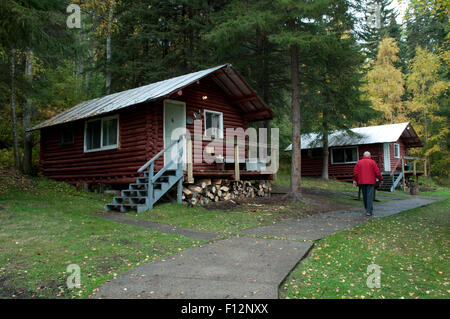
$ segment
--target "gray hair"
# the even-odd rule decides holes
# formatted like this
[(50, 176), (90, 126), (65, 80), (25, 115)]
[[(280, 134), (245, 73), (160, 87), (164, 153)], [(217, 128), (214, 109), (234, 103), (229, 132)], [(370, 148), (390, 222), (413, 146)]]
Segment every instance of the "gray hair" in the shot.
[(371, 155), (369, 151), (365, 151), (363, 155), (365, 157), (370, 157)]

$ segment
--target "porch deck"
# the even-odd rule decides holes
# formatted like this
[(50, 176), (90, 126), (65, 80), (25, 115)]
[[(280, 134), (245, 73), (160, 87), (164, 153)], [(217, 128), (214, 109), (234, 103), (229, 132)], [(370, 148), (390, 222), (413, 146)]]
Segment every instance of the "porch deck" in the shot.
[[(197, 170), (199, 171), (194, 171), (193, 175), (194, 179), (196, 177), (206, 178), (204, 177), (213, 178), (217, 177), (222, 178), (226, 177), (230, 179), (236, 179), (236, 175), (234, 170)], [(253, 179), (262, 180), (273, 180), (273, 174), (268, 172), (249, 171), (241, 170), (239, 171), (241, 181), (242, 180), (255, 180)]]

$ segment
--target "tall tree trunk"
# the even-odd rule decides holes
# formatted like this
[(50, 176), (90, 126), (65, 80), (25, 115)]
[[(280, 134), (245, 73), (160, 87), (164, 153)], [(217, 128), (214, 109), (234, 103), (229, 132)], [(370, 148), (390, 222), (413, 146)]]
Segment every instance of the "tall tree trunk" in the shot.
[(323, 149), (322, 153), (323, 157), (322, 174), (322, 179), (326, 180), (327, 181), (329, 180), (328, 167), (329, 150), (328, 139), (328, 126), (326, 122), (327, 121), (324, 121), (323, 126), (323, 134), (322, 139)]
[(111, 1), (110, 4), (108, 19), (107, 33), (106, 46), (106, 95), (110, 94), (111, 90), (111, 41), (112, 25), (113, 19), (114, 1)]
[[(26, 99), (22, 115), (23, 119), (24, 135), (23, 163), (23, 172), (28, 175), (31, 174), (32, 168), (32, 158), (33, 138), (33, 133), (26, 131), (31, 128), (31, 123), (32, 119), (33, 111), (32, 101), (29, 94), (30, 93), (26, 94)], [(25, 77), (28, 84), (29, 90), (31, 90), (32, 82), (32, 78), (33, 66), (32, 64), (33, 52), (29, 49), (26, 55), (25, 70)]]
[(10, 85), (11, 91), (11, 120), (12, 124), (13, 142), (13, 147), (15, 167), (20, 170), (20, 160), (18, 144), (17, 123), (17, 119), (15, 103), (15, 85), (14, 81), (15, 75), (15, 49), (11, 49), (10, 64), (10, 71), (11, 81)]
[(290, 48), (291, 68), (291, 80), (292, 102), (292, 151), (291, 174), (290, 192), (286, 196), (294, 201), (302, 201), (301, 184), (301, 132), (300, 134), (301, 126), (301, 119), (299, 99), (299, 85), (298, 46), (293, 44)]

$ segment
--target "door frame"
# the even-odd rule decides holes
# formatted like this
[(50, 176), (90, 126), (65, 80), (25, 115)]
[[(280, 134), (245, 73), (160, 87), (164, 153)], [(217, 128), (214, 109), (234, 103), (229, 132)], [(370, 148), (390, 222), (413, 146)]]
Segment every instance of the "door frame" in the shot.
[[(383, 153), (384, 171), (388, 172), (389, 171), (390, 173), (391, 168), (391, 164), (390, 147), (390, 143), (383, 143)], [(386, 160), (387, 158), (387, 162)]]
[[(182, 114), (184, 129), (186, 129), (186, 103), (182, 101), (180, 101), (169, 99), (165, 99), (163, 102), (163, 148), (165, 149), (167, 145), (166, 144), (166, 138), (165, 140), (166, 134), (166, 127), (165, 123), (166, 117), (166, 102), (173, 104), (175, 104), (183, 107), (183, 112)], [(183, 146), (184, 150), (183, 155), (183, 168), (185, 167), (186, 161), (186, 140), (184, 140), (184, 144)], [(166, 153), (164, 153), (164, 165), (165, 165), (170, 161), (166, 159)]]

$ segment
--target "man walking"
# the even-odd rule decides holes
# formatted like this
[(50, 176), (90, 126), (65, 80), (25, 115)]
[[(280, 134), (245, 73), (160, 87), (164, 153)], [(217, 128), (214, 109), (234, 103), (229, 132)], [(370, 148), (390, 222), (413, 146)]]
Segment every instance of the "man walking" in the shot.
[(355, 187), (359, 185), (362, 190), (364, 206), (366, 211), (366, 216), (371, 216), (373, 210), (374, 190), (376, 183), (376, 177), (381, 182), (383, 179), (381, 175), (380, 171), (375, 161), (372, 160), (370, 152), (366, 151), (363, 155), (363, 158), (357, 162), (354, 168), (353, 177), (353, 184)]

